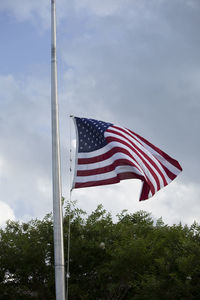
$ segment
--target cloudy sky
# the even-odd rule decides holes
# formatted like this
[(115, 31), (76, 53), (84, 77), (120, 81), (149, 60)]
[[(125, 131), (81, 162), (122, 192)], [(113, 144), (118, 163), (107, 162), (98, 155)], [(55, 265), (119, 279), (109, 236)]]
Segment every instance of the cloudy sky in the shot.
[[(200, 4), (198, 0), (57, 0), (57, 38), (59, 101), (62, 171), (62, 186), (63, 194), (67, 200), (69, 196), (69, 147), (70, 125), (73, 139), (74, 135), (73, 125), (69, 120), (69, 114), (94, 118), (128, 127), (146, 138), (179, 161), (183, 168), (182, 174), (172, 183), (148, 201), (139, 202), (140, 181), (128, 180), (116, 185), (76, 190), (71, 197), (78, 202), (78, 206), (90, 213), (100, 203), (114, 215), (124, 209), (129, 211), (146, 210), (156, 219), (162, 216), (165, 223), (171, 224), (180, 222), (190, 224), (195, 220), (200, 221), (200, 174), (198, 169), (200, 164), (199, 145), (200, 83)], [(41, 218), (52, 209), (51, 164), (50, 65), (50, 0), (0, 0), (0, 34), (1, 38), (0, 51), (1, 55), (0, 64), (0, 225), (7, 219), (26, 220), (33, 218)]]

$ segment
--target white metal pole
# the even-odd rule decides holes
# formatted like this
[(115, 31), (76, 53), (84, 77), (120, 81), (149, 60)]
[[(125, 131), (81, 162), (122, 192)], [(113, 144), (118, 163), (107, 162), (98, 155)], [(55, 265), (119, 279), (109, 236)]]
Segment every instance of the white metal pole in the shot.
[(53, 191), (53, 215), (54, 223), (53, 221), (54, 231), (54, 251), (55, 273), (56, 296), (56, 300), (65, 300), (65, 280), (64, 257), (63, 234), (63, 217), (62, 213), (61, 192), (61, 183), (60, 160), (60, 153), (59, 130), (58, 101), (57, 96), (57, 71), (56, 48), (56, 7), (55, 0), (51, 0), (51, 44), (52, 42), (51, 49), (51, 105), (52, 127), (52, 169)]

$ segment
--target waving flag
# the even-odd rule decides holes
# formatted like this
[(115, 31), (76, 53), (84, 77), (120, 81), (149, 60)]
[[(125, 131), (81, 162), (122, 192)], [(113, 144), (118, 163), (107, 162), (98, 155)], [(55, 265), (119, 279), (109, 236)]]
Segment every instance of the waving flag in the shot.
[(170, 183), (183, 170), (177, 161), (136, 133), (128, 129), (105, 122), (92, 119), (74, 117), (77, 135), (77, 152), (73, 188), (79, 188), (103, 185), (118, 183), (121, 180), (135, 178), (140, 179), (143, 183), (140, 197), (140, 201), (145, 200), (151, 197), (163, 187)]

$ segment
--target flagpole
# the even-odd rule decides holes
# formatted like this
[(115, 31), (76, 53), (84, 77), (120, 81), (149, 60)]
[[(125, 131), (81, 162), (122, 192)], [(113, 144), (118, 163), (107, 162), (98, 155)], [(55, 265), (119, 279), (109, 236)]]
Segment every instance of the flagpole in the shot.
[(54, 239), (54, 252), (55, 274), (56, 300), (65, 300), (65, 280), (64, 257), (63, 234), (63, 217), (62, 213), (61, 192), (61, 183), (60, 160), (60, 152), (59, 129), (58, 104), (57, 89), (57, 71), (56, 48), (56, 5), (55, 0), (51, 0), (51, 106), (52, 128), (52, 169), (53, 191), (53, 217)]

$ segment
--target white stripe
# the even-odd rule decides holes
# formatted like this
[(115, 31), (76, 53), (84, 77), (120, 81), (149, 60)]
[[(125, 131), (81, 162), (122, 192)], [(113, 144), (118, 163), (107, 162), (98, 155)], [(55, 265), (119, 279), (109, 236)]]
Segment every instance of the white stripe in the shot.
[(94, 181), (99, 181), (113, 178), (117, 177), (117, 174), (128, 172), (130, 172), (141, 175), (140, 174), (136, 168), (131, 166), (118, 166), (113, 171), (101, 174), (94, 175), (88, 176), (76, 176), (76, 183), (84, 183)]
[(148, 194), (148, 198), (151, 198), (153, 196), (151, 190), (150, 190)]
[(89, 152), (84, 152), (78, 153), (79, 158), (90, 158), (98, 156), (105, 154), (108, 150), (107, 145), (103, 147), (98, 150), (93, 151)]

